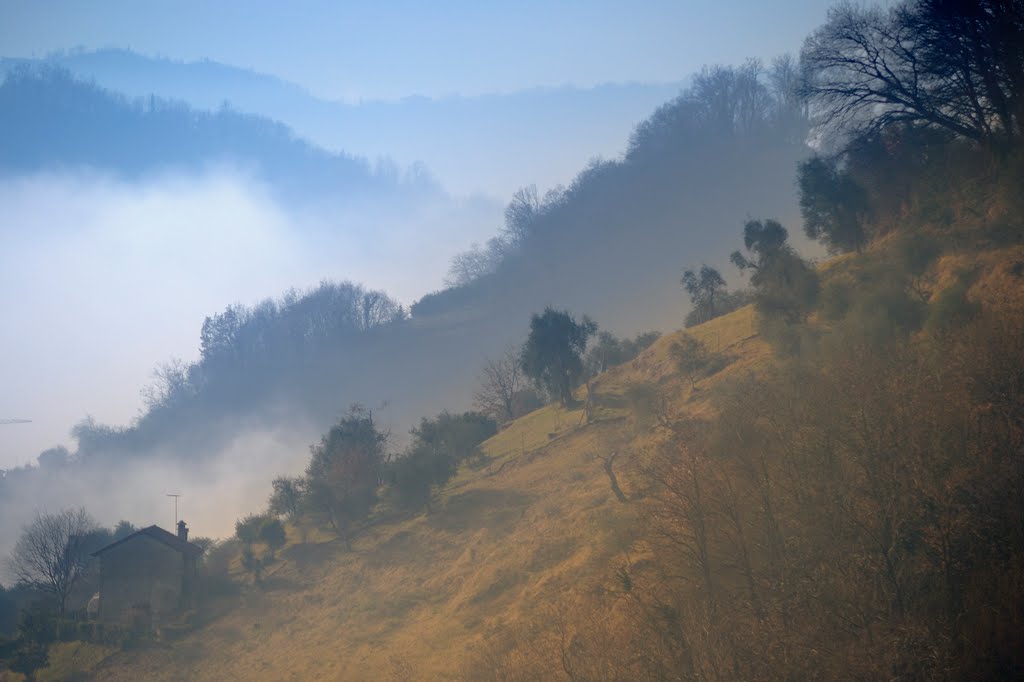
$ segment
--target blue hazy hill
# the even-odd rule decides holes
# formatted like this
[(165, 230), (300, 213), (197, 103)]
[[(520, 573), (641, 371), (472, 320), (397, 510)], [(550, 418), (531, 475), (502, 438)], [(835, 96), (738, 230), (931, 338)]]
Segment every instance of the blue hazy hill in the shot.
[[(434, 98), (414, 95), (395, 101), (334, 102), (315, 96), (295, 84), (267, 75), (210, 61), (183, 62), (145, 56), (127, 50), (107, 49), (95, 51), (77, 50), (50, 55), (43, 62), (66, 69), (77, 76), (135, 98), (152, 95), (184, 102), (197, 109), (217, 111), (227, 102), (232, 110), (261, 115), (284, 123), (302, 137), (326, 149), (374, 158), (386, 156), (405, 166), (422, 160), (448, 189), (462, 195), (478, 190), (506, 199), (517, 186), (535, 183), (543, 187), (569, 181), (592, 156), (618, 156), (630, 131), (656, 107), (678, 94), (682, 83), (656, 84), (609, 84), (586, 88), (568, 86), (472, 96), (453, 95)], [(9, 69), (26, 60), (0, 59), (0, 67)]]
[(287, 126), (269, 118), (223, 106), (215, 110), (200, 110), (183, 101), (155, 96), (129, 97), (76, 77), (70, 72), (52, 64), (26, 64), (12, 65), (0, 86), (0, 173), (13, 174), (61, 169), (91, 169), (131, 179), (168, 170), (198, 170), (211, 164), (231, 163), (254, 173), (284, 197), (337, 197), (439, 191), (424, 169), (417, 167), (403, 173), (388, 162), (371, 163), (366, 158), (340, 151), (328, 151), (295, 135)]

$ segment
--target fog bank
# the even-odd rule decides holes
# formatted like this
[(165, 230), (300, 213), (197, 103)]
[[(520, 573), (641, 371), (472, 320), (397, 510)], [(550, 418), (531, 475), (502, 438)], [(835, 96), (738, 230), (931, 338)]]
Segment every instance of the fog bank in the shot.
[(234, 302), (249, 304), (292, 288), (305, 289), (326, 278), (347, 279), (384, 289), (407, 304), (430, 289), (440, 287), (451, 254), (461, 245), (489, 234), (500, 219), (500, 208), (485, 201), (434, 200), (409, 208), (341, 206), (328, 202), (285, 208), (273, 201), (266, 187), (242, 169), (212, 166), (199, 175), (165, 174), (136, 184), (89, 173), (38, 174), (0, 180), (0, 284), (5, 292), (3, 314), (6, 332), (0, 336), (0, 362), (5, 390), (0, 395), (0, 416), (32, 418), (32, 423), (0, 427), (0, 469), (30, 463), (43, 448), (68, 441), (68, 429), (88, 413), (103, 423), (128, 424), (141, 408), (140, 393), (155, 366), (175, 357), (188, 361), (197, 358), (199, 330), (205, 317)]

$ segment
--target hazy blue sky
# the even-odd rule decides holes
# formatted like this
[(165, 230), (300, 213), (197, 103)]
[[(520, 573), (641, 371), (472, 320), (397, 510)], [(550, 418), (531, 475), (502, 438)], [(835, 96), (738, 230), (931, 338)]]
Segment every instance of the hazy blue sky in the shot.
[(509, 91), (534, 86), (632, 81), (661, 82), (680, 80), (708, 63), (736, 63), (749, 56), (769, 57), (798, 49), (806, 33), (823, 21), (828, 3), (817, 0), (788, 0), (779, 4), (750, 0), (547, 1), (523, 0), (512, 3), (481, 2), (477, 0), (438, 0), (431, 2), (340, 2), (336, 0), (293, 0), (288, 2), (184, 0), (143, 2), (136, 0), (1, 0), (0, 5), (0, 55), (29, 57), (80, 45), (88, 48), (121, 47), (182, 60), (211, 59), (272, 74), (296, 82), (322, 97), (356, 99)]

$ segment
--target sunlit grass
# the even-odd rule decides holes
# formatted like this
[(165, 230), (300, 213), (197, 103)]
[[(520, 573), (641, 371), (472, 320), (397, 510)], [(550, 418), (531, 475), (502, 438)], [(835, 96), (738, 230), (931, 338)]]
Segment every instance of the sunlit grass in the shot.
[(78, 641), (56, 643), (49, 648), (47, 666), (40, 670), (36, 671), (34, 679), (40, 682), (55, 682), (74, 679), (80, 679), (108, 656), (116, 650), (112, 647)]
[[(706, 410), (676, 372), (670, 349), (683, 331), (665, 335), (635, 359), (592, 380), (595, 404), (592, 423), (585, 423), (585, 389), (579, 389), (575, 406), (548, 405), (520, 418), (483, 444), (483, 461), (468, 462), (435, 497), (429, 512), (402, 512), (383, 502), (369, 525), (359, 530), (350, 552), (327, 528), (305, 521), (287, 528), (287, 543), (256, 586), (234, 559), (231, 574), (244, 588), (235, 605), (197, 631), (153, 650), (119, 654), (117, 664), (103, 666), (106, 680), (170, 679), (185, 661), (194, 679), (407, 679), (450, 679), (471, 660), (477, 647), (508, 627), (531, 622), (545, 609), (586, 586), (607, 580), (624, 555), (642, 556), (646, 550), (637, 546), (639, 506), (616, 501), (599, 458), (617, 450), (622, 452), (620, 481), (628, 496), (637, 492), (626, 468), (630, 447), (637, 435), (628, 396), (631, 386), (654, 385), (679, 410)], [(766, 345), (751, 336), (757, 329), (752, 308), (747, 307), (687, 331), (740, 366), (766, 354)], [(701, 382), (709, 388), (721, 379), (717, 375)]]

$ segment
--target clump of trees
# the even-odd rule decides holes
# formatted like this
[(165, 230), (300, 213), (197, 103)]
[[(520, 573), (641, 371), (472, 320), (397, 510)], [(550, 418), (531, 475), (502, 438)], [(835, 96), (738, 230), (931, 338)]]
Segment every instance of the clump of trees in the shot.
[(516, 253), (535, 231), (542, 217), (554, 210), (563, 202), (564, 189), (560, 187), (552, 188), (542, 198), (534, 184), (516, 190), (504, 212), (504, 224), (498, 235), (488, 240), (484, 246), (473, 244), (467, 251), (456, 254), (452, 259), (445, 282), (449, 287), (462, 287), (495, 272), (505, 259)]
[(252, 545), (258, 541), (266, 545), (269, 554), (269, 559), (273, 559), (276, 551), (283, 547), (286, 541), (286, 533), (283, 524), (274, 514), (252, 514), (236, 521), (235, 532), (236, 537), (243, 543), (245, 549), (252, 551)]
[(285, 534), (280, 517), (298, 523), (303, 516), (322, 520), (350, 547), (355, 527), (370, 516), (384, 487), (390, 500), (398, 507), (409, 510), (430, 509), (431, 498), (456, 472), (459, 465), (480, 455), (479, 445), (497, 432), (497, 422), (482, 412), (442, 413), (433, 418), (425, 418), (410, 431), (411, 441), (402, 453), (386, 454), (389, 434), (377, 427), (370, 410), (355, 404), (311, 449), (311, 457), (304, 476), (275, 478), (266, 514), (254, 514), (238, 520), (236, 534), (250, 552), (253, 542), (262, 541), (273, 552), (284, 544)]
[(245, 545), (251, 545), (258, 540), (259, 532), (262, 525), (268, 518), (266, 515), (258, 514), (250, 514), (236, 521), (235, 528), (235, 536)]
[(384, 450), (389, 434), (377, 428), (371, 411), (360, 405), (355, 405), (323, 436), (320, 443), (311, 447), (311, 458), (306, 470), (306, 493), (308, 509), (322, 516), (350, 548), (352, 525), (363, 518), (369, 513), (377, 499), (377, 492), (384, 455)]
[(732, 292), (727, 291), (726, 282), (718, 270), (703, 263), (699, 270), (685, 270), (680, 282), (691, 300), (692, 308), (685, 318), (684, 326), (688, 328), (701, 324), (733, 311), (751, 302), (751, 295), (743, 290)]
[(385, 467), (385, 478), (390, 484), (396, 500), (400, 506), (413, 509), (426, 508), (429, 513), (432, 492), (447, 483), (457, 470), (460, 464), (471, 458), (481, 456), (479, 445), (497, 432), (497, 423), (487, 415), (476, 412), (457, 414), (444, 412), (433, 419), (423, 418), (419, 426), (411, 430), (412, 441), (404, 453), (391, 459)]
[(566, 311), (558, 311), (548, 306), (542, 314), (535, 314), (531, 318), (529, 335), (521, 353), (521, 363), (524, 374), (538, 386), (566, 406), (573, 403), (572, 391), (583, 375), (583, 357), (589, 338), (597, 332), (597, 325), (588, 316), (578, 321)]
[(1024, 59), (1019, 48), (1024, 40), (1024, 15), (1018, 2), (998, 0), (970, 0), (966, 2), (948, 2), (941, 0), (908, 0), (883, 8), (841, 3), (829, 11), (828, 21), (808, 38), (800, 55), (805, 77), (801, 88), (819, 121), (838, 135), (870, 133), (905, 125), (938, 129), (991, 148), (1018, 146), (1024, 123)]
[(589, 346), (583, 360), (584, 370), (583, 378), (588, 380), (606, 371), (612, 367), (632, 360), (652, 344), (660, 337), (660, 333), (655, 331), (639, 333), (633, 338), (619, 338), (607, 331), (599, 331), (593, 344)]
[(273, 559), (277, 551), (285, 545), (287, 538), (285, 528), (279, 519), (275, 518), (269, 518), (260, 526), (258, 538), (268, 547), (270, 559)]
[(353, 282), (323, 282), (307, 292), (291, 290), (278, 299), (267, 299), (251, 307), (233, 305), (205, 318), (199, 335), (200, 359), (192, 364), (174, 359), (155, 368), (152, 383), (142, 391), (148, 410), (131, 427), (115, 428), (84, 419), (72, 429), (78, 444), (75, 462), (130, 452), (145, 452), (161, 439), (214, 438), (214, 434), (197, 429), (182, 436), (178, 420), (208, 418), (231, 405), (238, 409), (265, 392), (258, 387), (292, 382), (304, 367), (333, 364), (340, 349), (351, 349), (372, 335), (402, 324), (408, 315), (403, 306), (383, 292), (367, 289)]
[(306, 481), (301, 477), (295, 477), (279, 476), (272, 481), (272, 493), (268, 501), (268, 513), (293, 521), (299, 517), (303, 510), (303, 499), (306, 492)]
[(801, 53), (801, 93), (810, 107), (823, 153), (802, 163), (798, 171), (801, 208), (808, 237), (821, 240), (832, 252), (860, 251), (869, 240), (882, 236), (910, 216), (934, 227), (952, 228), (958, 213), (976, 217), (987, 197), (981, 186), (997, 187), (1016, 174), (1010, 167), (1020, 148), (1024, 95), (1024, 60), (1020, 46), (1024, 36), (1024, 15), (1017, 3), (983, 0), (948, 2), (941, 0), (906, 0), (883, 8), (841, 3), (829, 12), (828, 21), (808, 38)]
[(753, 290), (754, 305), (761, 317), (761, 332), (774, 341), (779, 348), (792, 352), (798, 351), (800, 342), (793, 326), (804, 321), (817, 302), (820, 286), (818, 276), (813, 267), (800, 257), (787, 242), (788, 232), (777, 220), (749, 220), (744, 227), (744, 244), (747, 254), (738, 250), (733, 252), (730, 259), (743, 272), (751, 272), (750, 282)]
[(800, 206), (806, 235), (812, 239), (819, 240), (833, 253), (863, 250), (868, 238), (865, 222), (870, 211), (866, 192), (847, 169), (840, 168), (837, 160), (814, 156), (798, 165), (797, 180), (800, 196)]

